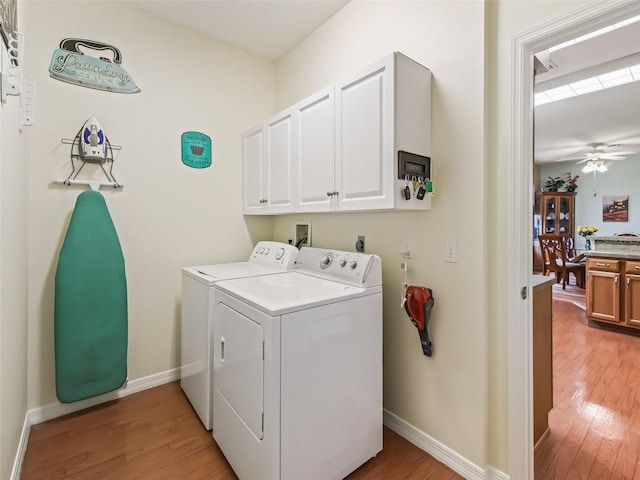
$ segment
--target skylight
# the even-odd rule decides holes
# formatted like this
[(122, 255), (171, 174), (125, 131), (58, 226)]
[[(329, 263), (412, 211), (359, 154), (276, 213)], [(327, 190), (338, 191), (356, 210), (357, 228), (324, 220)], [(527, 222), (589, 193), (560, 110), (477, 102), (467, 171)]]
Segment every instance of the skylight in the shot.
[(551, 89), (535, 94), (534, 101), (536, 106), (567, 98), (576, 96), (640, 80), (640, 63), (633, 66), (602, 74), (566, 85)]
[[(596, 76), (544, 91), (535, 94), (534, 99), (535, 106), (541, 105), (555, 101), (580, 95), (640, 80), (640, 64), (605, 73)], [(550, 48), (548, 51), (551, 52), (574, 45), (581, 42), (610, 32), (617, 29), (640, 21), (640, 15), (638, 15), (568, 41)]]
[(549, 53), (567, 47), (612, 31), (630, 24), (640, 21), (640, 15), (633, 17), (611, 25), (568, 41), (560, 44), (553, 47), (549, 48)]

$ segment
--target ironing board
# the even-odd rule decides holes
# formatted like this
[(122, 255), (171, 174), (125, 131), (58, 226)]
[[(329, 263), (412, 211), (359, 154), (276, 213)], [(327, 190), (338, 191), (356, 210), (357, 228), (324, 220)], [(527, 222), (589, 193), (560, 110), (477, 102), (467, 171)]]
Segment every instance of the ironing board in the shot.
[(61, 403), (69, 403), (117, 389), (125, 382), (127, 375), (127, 345), (128, 339), (127, 296), (124, 259), (117, 234), (103, 196), (97, 191), (85, 191), (78, 196), (59, 257), (55, 278), (55, 297), (54, 320), (56, 389), (57, 397)]

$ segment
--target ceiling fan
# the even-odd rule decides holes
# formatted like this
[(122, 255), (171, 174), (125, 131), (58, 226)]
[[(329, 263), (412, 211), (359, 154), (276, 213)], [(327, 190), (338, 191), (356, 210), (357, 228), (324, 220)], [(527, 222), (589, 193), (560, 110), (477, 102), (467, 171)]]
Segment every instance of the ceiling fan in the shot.
[(586, 146), (591, 149), (577, 157), (574, 157), (558, 159), (557, 161), (568, 161), (579, 160), (575, 163), (580, 164), (586, 162), (595, 164), (596, 162), (603, 166), (603, 160), (622, 160), (626, 159), (626, 156), (637, 152), (632, 150), (620, 151), (607, 151), (606, 149), (610, 148), (624, 146), (621, 144), (590, 143)]

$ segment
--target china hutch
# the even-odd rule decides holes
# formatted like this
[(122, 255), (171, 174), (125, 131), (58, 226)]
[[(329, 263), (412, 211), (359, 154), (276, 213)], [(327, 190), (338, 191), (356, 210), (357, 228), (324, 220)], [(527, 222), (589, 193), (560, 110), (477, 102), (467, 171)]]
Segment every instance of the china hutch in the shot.
[(533, 249), (534, 272), (542, 272), (543, 262), (538, 240), (538, 235), (543, 234), (554, 234), (574, 238), (575, 226), (575, 198), (576, 192), (542, 192), (536, 194), (534, 205), (534, 213), (533, 218), (534, 222), (533, 229), (534, 251)]

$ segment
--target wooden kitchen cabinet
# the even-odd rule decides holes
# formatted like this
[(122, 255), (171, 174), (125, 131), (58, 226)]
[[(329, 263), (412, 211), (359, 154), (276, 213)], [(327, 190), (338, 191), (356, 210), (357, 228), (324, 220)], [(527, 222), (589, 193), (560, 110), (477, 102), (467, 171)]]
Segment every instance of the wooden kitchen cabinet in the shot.
[(603, 257), (588, 257), (587, 262), (587, 318), (597, 321), (635, 329), (640, 328), (640, 261), (624, 259), (618, 259)]
[(549, 432), (548, 421), (548, 415), (553, 407), (553, 360), (552, 347), (553, 343), (552, 328), (552, 286), (555, 282), (555, 279), (535, 274), (532, 282), (533, 298), (533, 329), (532, 333), (533, 353), (533, 422), (534, 444), (537, 447)]
[(640, 261), (625, 261), (625, 268), (624, 293), (625, 304), (624, 305), (624, 320), (626, 324), (637, 327), (640, 327)]

